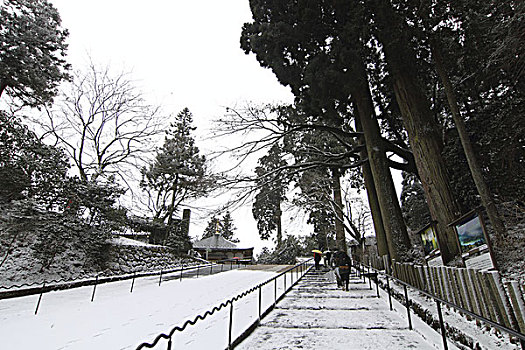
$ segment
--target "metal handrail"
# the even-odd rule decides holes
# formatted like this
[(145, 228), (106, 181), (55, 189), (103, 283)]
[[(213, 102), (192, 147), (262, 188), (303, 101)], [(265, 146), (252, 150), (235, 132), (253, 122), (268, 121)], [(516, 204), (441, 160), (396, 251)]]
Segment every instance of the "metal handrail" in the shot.
[[(415, 290), (432, 299), (436, 302), (438, 309), (438, 316), (442, 333), (445, 349), (447, 349), (446, 341), (446, 337), (443, 319), (441, 311), (441, 303), (449, 306), (478, 320), (490, 325), (519, 339), (521, 343), (522, 349), (525, 349), (525, 335), (519, 332), (484, 317), (446, 300), (426, 291), (418, 288), (387, 273), (365, 264), (359, 263), (359, 265), (373, 270), (378, 274), (385, 276), (387, 280), (387, 286), (389, 297), (391, 296), (389, 283), (387, 279), (391, 279), (403, 285), (405, 290), (406, 307), (409, 309), (410, 301), (406, 292), (406, 288), (408, 287)], [(377, 279), (375, 282), (378, 283)]]
[[(230, 259), (226, 259), (212, 263), (202, 264), (185, 267), (182, 265), (165, 270), (141, 270), (130, 273), (119, 275), (111, 275), (105, 276), (101, 273), (81, 275), (77, 275), (75, 278), (47, 279), (42, 281), (30, 283), (16, 284), (9, 286), (0, 286), (0, 300), (10, 298), (41, 293), (40, 292), (41, 287), (21, 289), (24, 287), (35, 287), (45, 284), (49, 291), (59, 289), (69, 289), (81, 286), (93, 285), (95, 282), (99, 283), (107, 283), (143, 277), (155, 276), (161, 274), (167, 274), (184, 271), (189, 271), (204, 267), (217, 266), (222, 263), (229, 262), (235, 263), (238, 265), (244, 263)], [(69, 283), (74, 283), (70, 286), (68, 286)]]
[[(152, 343), (143, 342), (135, 349), (138, 350), (145, 348), (152, 348), (156, 346), (161, 339), (168, 339), (168, 350), (171, 350), (172, 342), (172, 338), (175, 333), (184, 331), (188, 325), (195, 325), (197, 321), (202, 320), (229, 305), (231, 306), (230, 314), (229, 341), (228, 348), (232, 348), (231, 334), (232, 324), (231, 326), (233, 307), (233, 302), (239, 300), (257, 290), (270, 283), (289, 272), (300, 267), (306, 266), (313, 258), (311, 258), (296, 265), (286, 270), (264, 282), (261, 283), (235, 296), (205, 312), (204, 315), (198, 315), (194, 318), (185, 321), (182, 326), (175, 326), (167, 333), (161, 333), (154, 339)], [(300, 278), (298, 278), (289, 288), (285, 288), (284, 294), (286, 294)], [(259, 317), (261, 312), (259, 311)], [(300, 277), (304, 276), (304, 274)], [(260, 300), (259, 305), (260, 307)]]
[[(220, 265), (216, 263), (208, 263), (184, 268), (184, 265), (177, 268), (166, 270), (162, 270), (155, 272), (145, 272), (137, 274), (137, 273), (104, 277), (100, 278), (97, 274), (94, 279), (86, 279), (66, 280), (61, 284), (56, 284), (46, 285), (46, 281), (39, 287), (0, 292), (0, 300), (3, 299), (13, 298), (22, 296), (40, 294), (37, 303), (34, 314), (37, 314), (40, 306), (43, 294), (51, 291), (60, 290), (64, 290), (93, 285), (93, 290), (91, 298), (91, 302), (94, 301), (96, 289), (99, 284), (127, 280), (132, 279), (130, 291), (132, 294), (136, 278), (159, 275), (159, 286), (161, 285), (163, 274), (170, 274), (180, 272), (180, 280), (182, 281), (184, 272), (190, 272), (197, 269), (197, 278), (199, 275), (199, 269), (202, 268), (204, 269), (210, 267), (209, 274), (213, 273), (213, 267)], [(233, 260), (229, 259), (218, 262), (231, 262), (231, 268), (233, 268)], [(236, 262), (235, 266), (240, 266), (240, 262)], [(223, 272), (223, 268), (221, 268), (221, 272)]]

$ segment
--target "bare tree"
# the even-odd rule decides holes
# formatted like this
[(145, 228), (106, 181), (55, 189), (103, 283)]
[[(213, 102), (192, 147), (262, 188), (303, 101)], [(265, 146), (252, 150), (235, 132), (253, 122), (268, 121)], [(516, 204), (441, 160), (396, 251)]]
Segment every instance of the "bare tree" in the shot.
[(95, 181), (100, 178), (115, 176), (129, 186), (130, 167), (137, 168), (137, 163), (147, 152), (151, 151), (151, 140), (159, 134), (166, 118), (162, 116), (159, 107), (146, 103), (142, 93), (132, 81), (128, 72), (113, 73), (108, 66), (100, 68), (91, 63), (85, 71), (76, 72), (72, 82), (61, 95), (54, 108), (46, 110), (47, 114), (40, 122), (44, 132), (44, 137), (53, 137), (66, 151), (73, 161), (83, 181)]
[[(276, 181), (285, 173), (290, 177), (307, 170), (319, 167), (340, 167), (342, 159), (350, 160), (343, 167), (351, 168), (360, 166), (365, 160), (359, 159), (358, 152), (363, 146), (348, 141), (361, 133), (351, 130), (328, 126), (320, 123), (292, 121), (289, 117), (290, 107), (274, 106), (270, 105), (260, 106), (248, 105), (244, 108), (237, 109), (228, 108), (225, 117), (217, 121), (213, 139), (223, 140), (232, 136), (242, 137), (242, 141), (235, 144), (230, 143), (223, 149), (215, 151), (210, 160), (226, 156), (232, 156), (236, 161), (230, 162), (231, 166), (223, 172), (236, 175), (223, 176), (220, 187), (224, 189), (236, 191), (234, 202), (245, 204), (260, 187)], [(305, 145), (310, 153), (317, 153), (325, 159), (296, 162), (291, 154), (284, 155), (286, 161), (284, 165), (263, 174), (248, 174), (235, 172), (243, 167), (250, 157), (262, 156), (274, 145), (281, 143), (289, 143), (298, 133), (305, 132), (310, 130), (319, 130), (333, 135), (343, 146), (344, 151), (333, 153), (318, 149), (313, 145)]]

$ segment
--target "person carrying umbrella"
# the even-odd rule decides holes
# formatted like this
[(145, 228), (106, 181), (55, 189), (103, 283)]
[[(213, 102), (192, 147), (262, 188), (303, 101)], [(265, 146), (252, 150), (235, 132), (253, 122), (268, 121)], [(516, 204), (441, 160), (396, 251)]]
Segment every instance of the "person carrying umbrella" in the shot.
[(319, 270), (319, 264), (321, 260), (322, 254), (323, 253), (319, 250), (312, 250), (313, 255), (314, 253), (314, 257), (315, 269), (318, 270)]

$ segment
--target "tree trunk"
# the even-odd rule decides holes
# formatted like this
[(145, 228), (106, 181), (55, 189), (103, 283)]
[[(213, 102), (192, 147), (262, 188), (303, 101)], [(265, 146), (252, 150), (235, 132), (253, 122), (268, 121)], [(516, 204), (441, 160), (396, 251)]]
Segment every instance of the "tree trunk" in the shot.
[(342, 221), (344, 217), (340, 183), (340, 175), (338, 170), (331, 169), (332, 175), (332, 185), (334, 205), (335, 215), (336, 246), (339, 251), (347, 252), (347, 247), (346, 242), (344, 225)]
[(460, 113), (453, 87), (444, 66), (440, 50), (436, 43), (432, 42), (431, 48), (434, 62), (436, 66), (436, 70), (442, 82), (447, 98), (451, 113), (453, 117), (459, 136), (471, 173), (473, 179), (481, 199), (482, 203), (493, 226), (494, 231), (498, 241), (502, 241), (506, 235), (506, 230), (505, 225), (498, 212), (491, 192), (483, 177), (482, 171), (473, 148), (463, 119)]
[(390, 259), (400, 262), (406, 262), (413, 259), (410, 253), (411, 245), (407, 230), (403, 219), (401, 210), (383, 146), (379, 126), (375, 114), (364, 63), (357, 55), (354, 60), (352, 90), (352, 97), (357, 108), (365, 139), (368, 158), (380, 208)]
[[(380, 206), (377, 192), (369, 162), (363, 164), (361, 168), (367, 193), (368, 201), (371, 212), (376, 238), (376, 242), (379, 256), (389, 255), (388, 243), (387, 240)], [(356, 122), (356, 131), (360, 132), (364, 131), (360, 121), (358, 115), (355, 116)], [(366, 148), (360, 151), (360, 156), (363, 160), (368, 157)], [(363, 143), (365, 141), (363, 136)]]
[(381, 1), (375, 12), (379, 30), (378, 38), (382, 42), (386, 60), (393, 78), (394, 91), (409, 138), (410, 143), (432, 217), (436, 222), (436, 232), (442, 258), (445, 264), (461, 264), (461, 258), (455, 230), (447, 225), (460, 215), (460, 209), (454, 197), (449, 178), (441, 153), (442, 145), (437, 131), (438, 127), (432, 116), (427, 100), (420, 85), (414, 75), (415, 55), (411, 50), (402, 30), (394, 30), (404, 27), (404, 23), (391, 7), (389, 2)]
[(277, 247), (281, 246), (282, 242), (282, 212), (280, 208), (280, 202), (278, 205), (278, 209), (276, 215), (276, 222), (277, 230), (276, 239), (276, 243)]
[(0, 78), (0, 98), (7, 87), (8, 84), (7, 83), (5, 80), (1, 80)]
[(176, 192), (178, 187), (179, 175), (177, 174), (174, 181), (172, 188), (172, 193), (171, 204), (168, 208), (168, 218), (167, 227), (171, 227), (173, 220), (173, 214), (175, 210), (174, 206), (175, 204)]

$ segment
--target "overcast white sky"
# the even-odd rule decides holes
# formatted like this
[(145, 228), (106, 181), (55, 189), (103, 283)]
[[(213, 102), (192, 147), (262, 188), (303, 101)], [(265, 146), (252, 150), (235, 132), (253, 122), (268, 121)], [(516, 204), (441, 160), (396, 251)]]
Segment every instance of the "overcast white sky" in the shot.
[[(80, 69), (86, 64), (89, 55), (96, 64), (109, 64), (117, 69), (132, 70), (132, 76), (142, 88), (150, 102), (161, 104), (166, 111), (175, 114), (186, 106), (192, 111), (198, 135), (206, 135), (211, 121), (221, 116), (227, 106), (241, 105), (247, 101), (258, 103), (291, 102), (293, 97), (288, 88), (281, 86), (271, 71), (261, 68), (253, 55), (247, 56), (240, 48), (239, 42), (242, 24), (252, 20), (248, 0), (171, 0), (155, 0), (146, 2), (134, 0), (50, 0), (59, 11), (65, 28), (70, 30), (68, 58), (74, 69)], [(257, 252), (269, 242), (260, 242), (249, 207), (233, 212), (238, 237), (243, 245), (255, 246)], [(206, 223), (193, 220), (189, 235), (200, 235)], [(197, 144), (203, 151), (218, 146), (198, 140)]]

